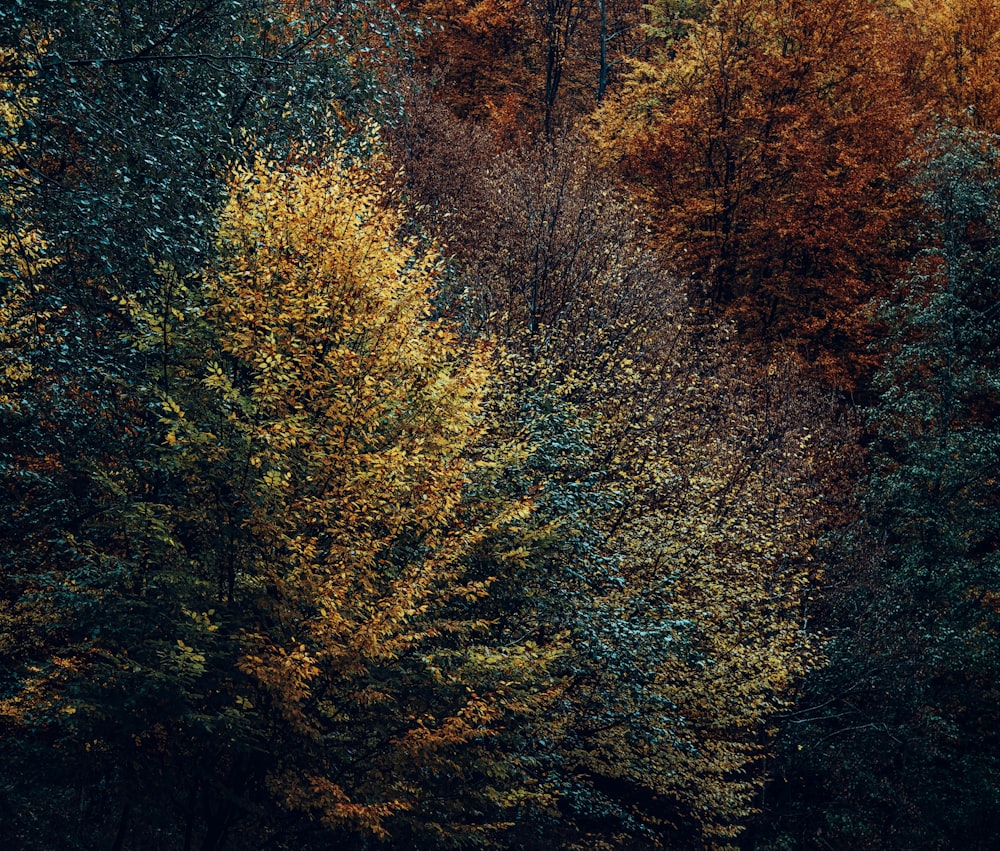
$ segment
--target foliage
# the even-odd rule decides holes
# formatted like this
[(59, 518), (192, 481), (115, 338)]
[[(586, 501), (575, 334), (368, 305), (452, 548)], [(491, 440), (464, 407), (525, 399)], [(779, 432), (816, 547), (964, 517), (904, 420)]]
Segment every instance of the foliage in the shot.
[[(714, 0), (404, 3), (401, 12), (381, 0), (177, 0), (155, 4), (23, 0), (0, 8), (0, 841), (14, 848), (523, 848), (605, 849), (761, 847), (985, 848), (997, 833), (996, 542), (998, 198), (995, 7), (985, 0)], [(845, 389), (867, 408), (868, 473)], [(589, 135), (568, 130), (604, 101)], [(822, 548), (822, 533), (852, 520)]]
[[(540, 390), (586, 419), (589, 460), (583, 467), (563, 456), (547, 480), (586, 489), (601, 508), (587, 519), (597, 549), (578, 552), (579, 563), (546, 594), (558, 602), (574, 592), (574, 575), (589, 578), (590, 604), (569, 596), (575, 669), (563, 739), (553, 742), (555, 763), (563, 777), (565, 819), (555, 841), (574, 847), (634, 847), (722, 842), (738, 833), (761, 779), (755, 766), (766, 746), (767, 719), (816, 656), (799, 614), (811, 579), (810, 548), (830, 509), (818, 503), (813, 477), (839, 447), (821, 424), (825, 404), (805, 390), (789, 364), (760, 375), (726, 345), (724, 328), (693, 327), (682, 295), (636, 227), (637, 211), (596, 169), (578, 142), (468, 162), (439, 174), (435, 137), (451, 151), (457, 137), (479, 152), (482, 136), (467, 136), (444, 116), (413, 128), (406, 140), (421, 156), (412, 163), (410, 189), (430, 211), (456, 264), (447, 305), (473, 334), (503, 342), (510, 357), (501, 382), (510, 407), (536, 407)], [(538, 517), (552, 509), (540, 500)]]
[(909, 31), (908, 42), (913, 55), (912, 85), (920, 100), (949, 122), (995, 133), (1000, 130), (1000, 50), (997, 34), (1000, 29), (1000, 6), (993, 0), (949, 0), (945, 2), (916, 1), (898, 3)]
[(646, 41), (643, 6), (631, 0), (465, 0), (460, 3), (443, 3), (438, 0), (412, 0), (401, 6), (424, 32), (414, 50), (416, 67), (427, 75), (434, 94), (460, 116), (484, 122), (508, 142), (523, 142), (535, 134), (549, 136), (589, 113), (619, 78), (628, 57), (642, 51)]
[(383, 11), (373, 4), (347, 5), (318, 16), (301, 5), (230, 2), (138, 4), (27, 2), (0, 7), (0, 89), (3, 95), (3, 159), (0, 168), (3, 245), (0, 463), (4, 473), (0, 535), (4, 674), (1, 688), (9, 723), (3, 778), (6, 842), (17, 847), (144, 843), (205, 821), (226, 825), (218, 778), (243, 770), (223, 737), (212, 745), (169, 722), (190, 710), (187, 680), (231, 677), (232, 636), (223, 632), (212, 668), (183, 649), (208, 628), (182, 612), (204, 613), (203, 594), (190, 588), (204, 578), (178, 555), (178, 534), (147, 503), (170, 502), (168, 476), (157, 454), (161, 428), (150, 400), (163, 390), (162, 360), (134, 345), (134, 319), (124, 307), (134, 298), (159, 317), (152, 323), (167, 338), (186, 309), (184, 290), (156, 273), (149, 255), (173, 262), (184, 273), (213, 253), (214, 214), (221, 200), (228, 162), (245, 150), (244, 130), (287, 150), (294, 137), (343, 136), (369, 107), (379, 63), (367, 61)]
[[(457, 352), (455, 334), (427, 316), (436, 262), (395, 239), (398, 222), (359, 173), (259, 162), (235, 175), (219, 233), (219, 260), (200, 277), (186, 278), (161, 265), (157, 301), (134, 297), (121, 301), (137, 328), (129, 343), (149, 366), (142, 392), (154, 423), (145, 455), (109, 462), (104, 476), (114, 497), (85, 531), (60, 528), (57, 517), (7, 544), (17, 565), (5, 588), (6, 660), (13, 674), (2, 695), (3, 721), (16, 746), (6, 754), (12, 770), (26, 771), (25, 755), (57, 748), (62, 764), (84, 768), (68, 790), (56, 772), (41, 774), (60, 791), (55, 807), (76, 796), (82, 802), (37, 836), (39, 848), (79, 818), (80, 846), (127, 836), (134, 847), (197, 838), (202, 848), (220, 848), (231, 837), (251, 847), (268, 835), (281, 847), (410, 835), (423, 844), (475, 844), (503, 826), (507, 812), (535, 797), (517, 754), (497, 750), (496, 732), (521, 714), (542, 712), (554, 685), (546, 671), (559, 651), (527, 639), (490, 643), (491, 623), (476, 612), (497, 577), (463, 575), (476, 553), (487, 552), (496, 571), (519, 571), (523, 556), (488, 546), (490, 536), (514, 538), (531, 509), (525, 497), (467, 499), (472, 480), (487, 475), (467, 457), (477, 431), (486, 372), (484, 351)], [(7, 828), (11, 842), (27, 847), (46, 804), (37, 801)], [(460, 781), (470, 786), (457, 801), (453, 792)], [(31, 476), (21, 456), (19, 477)]]
[[(431, 788), (445, 789), (449, 774), (504, 770), (502, 755), (486, 770), (478, 741), (489, 738), (498, 722), (530, 705), (531, 668), (545, 665), (545, 655), (525, 642), (507, 641), (502, 652), (488, 643), (486, 622), (474, 616), (474, 602), (486, 595), (494, 576), (464, 581), (463, 565), (491, 529), (509, 526), (529, 511), (525, 503), (510, 502), (494, 516), (477, 516), (461, 499), (473, 467), (462, 458), (473, 440), (485, 373), (481, 353), (459, 360), (454, 335), (426, 317), (433, 260), (394, 247), (395, 217), (375, 211), (378, 198), (325, 174), (273, 176), (261, 165), (242, 176), (222, 220), (223, 272), (207, 290), (225, 361), (209, 364), (206, 382), (241, 419), (238, 466), (252, 468), (259, 501), (243, 523), (255, 539), (254, 569), (263, 594), (261, 622), (245, 630), (246, 653), (238, 664), (254, 683), (258, 699), (283, 721), (285, 744), (270, 775), (288, 807), (312, 813), (330, 828), (346, 824), (382, 836), (389, 818), (411, 811), (422, 830), (461, 834), (463, 823), (477, 818), (426, 796), (424, 775), (438, 775)], [(256, 378), (245, 397), (233, 383), (248, 368)], [(191, 428), (178, 415), (172, 434)]]
[(998, 325), (995, 286), (1000, 258), (996, 243), (1000, 206), (997, 153), (992, 136), (946, 129), (927, 146), (932, 155), (917, 185), (933, 226), (924, 236), (924, 249), (882, 310), (891, 332), (887, 361), (877, 377), (878, 401), (871, 409), (872, 471), (862, 489), (863, 524), (841, 543), (844, 557), (860, 579), (840, 607), (841, 627), (831, 650), (831, 667), (812, 682), (788, 739), (796, 745), (785, 765), (794, 786), (786, 810), (798, 847), (811, 847), (817, 836), (829, 844), (865, 848), (989, 848), (997, 832), (997, 591), (1000, 578), (997, 550), (997, 368)]
[(17, 3), (0, 11), (0, 26), (7, 57), (1, 74), (25, 87), (25, 95), (37, 101), (34, 120), (22, 126), (26, 157), (44, 178), (37, 186), (46, 234), (64, 256), (71, 245), (80, 277), (90, 274), (134, 291), (148, 276), (147, 253), (175, 262), (190, 261), (209, 250), (212, 231), (211, 214), (221, 199), (221, 182), (228, 160), (240, 153), (244, 131), (268, 146), (287, 144), (289, 140), (344, 134), (358, 113), (383, 97), (375, 85), (378, 69), (370, 49), (384, 12), (374, 3), (344, 4), (337, 9), (310, 3), (175, 0), (154, 5), (46, 2)]
[[(32, 318), (23, 315), (38, 274), (53, 263), (46, 256), (47, 243), (38, 229), (30, 224), (35, 218), (30, 204), (31, 194), (37, 181), (23, 162), (24, 144), (17, 138), (24, 121), (32, 119), (36, 105), (33, 99), (26, 97), (24, 84), (0, 76), (0, 294), (4, 299), (0, 311), (0, 350), (16, 348), (19, 336), (31, 332), (25, 326)], [(4, 351), (1, 361), (5, 380), (12, 383), (27, 380), (31, 374), (30, 366), (24, 358), (8, 357)], [(0, 51), (0, 63), (16, 61), (13, 51)], [(0, 395), (0, 405), (15, 407), (15, 399)], [(45, 321), (48, 317), (37, 314), (33, 317), (36, 322)]]
[[(38, 230), (25, 225), (32, 217), (24, 211), (31, 192), (37, 182), (23, 162), (25, 144), (17, 138), (25, 120), (33, 120), (37, 102), (25, 92), (25, 84), (16, 79), (0, 76), (0, 214), (2, 226), (0, 233), (0, 278), (6, 291), (15, 288), (34, 275), (43, 261), (46, 244)], [(10, 64), (16, 61), (16, 53), (10, 49), (0, 50), (0, 64)], [(4, 328), (9, 327), (9, 322), (3, 322)]]
[(620, 97), (602, 109), (601, 144), (649, 206), (660, 240), (682, 272), (690, 275), (693, 295), (735, 319), (747, 340), (793, 348), (833, 384), (849, 389), (867, 369), (866, 345), (871, 331), (861, 309), (881, 284), (894, 276), (900, 259), (907, 209), (899, 167), (911, 138), (912, 116), (900, 80), (898, 30), (891, 19), (866, 0), (824, 2), (721, 0), (713, 3), (652, 61), (637, 63)]

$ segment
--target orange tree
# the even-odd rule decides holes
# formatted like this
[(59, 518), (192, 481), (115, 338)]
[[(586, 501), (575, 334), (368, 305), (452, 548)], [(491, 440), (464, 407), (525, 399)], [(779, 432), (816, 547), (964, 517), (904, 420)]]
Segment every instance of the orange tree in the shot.
[(435, 94), (461, 116), (484, 121), (508, 139), (524, 139), (534, 134), (548, 135), (591, 111), (620, 76), (627, 57), (642, 49), (646, 41), (643, 7), (632, 0), (463, 0), (457, 3), (435, 0), (411, 0), (401, 6), (422, 33), (414, 48), (415, 65), (432, 81)]
[(750, 340), (789, 343), (836, 385), (849, 388), (867, 368), (866, 347), (869, 330), (859, 311), (869, 296), (893, 276), (900, 258), (901, 214), (907, 206), (898, 168), (907, 151), (913, 122), (901, 82), (897, 28), (893, 19), (867, 0), (800, 2), (796, 0), (722, 0), (706, 5), (659, 57), (636, 65), (620, 97), (603, 111), (601, 135), (609, 155), (648, 204), (659, 236), (682, 272), (691, 276), (693, 295), (735, 318)]

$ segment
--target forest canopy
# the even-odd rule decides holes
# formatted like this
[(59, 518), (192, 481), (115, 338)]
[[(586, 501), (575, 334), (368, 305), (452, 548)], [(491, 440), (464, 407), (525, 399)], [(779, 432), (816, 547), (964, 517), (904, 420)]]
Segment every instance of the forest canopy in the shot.
[(1000, 604), (997, 315), (1000, 215), (1000, 47), (995, 0), (657, 0), (406, 1), (178, 0), (154, 4), (25, 0), (0, 10), (0, 845), (13, 849), (677, 849), (991, 849), (1000, 830), (997, 662)]

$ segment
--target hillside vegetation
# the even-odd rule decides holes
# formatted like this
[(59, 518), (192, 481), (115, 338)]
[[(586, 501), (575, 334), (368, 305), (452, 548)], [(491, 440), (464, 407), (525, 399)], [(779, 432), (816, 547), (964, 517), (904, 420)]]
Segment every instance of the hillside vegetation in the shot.
[(513, 0), (163, 0), (22, 0), (0, 11), (0, 847), (25, 850), (254, 851), (261, 849), (677, 849), (994, 849), (1000, 832), (1000, 422), (1000, 4), (992, 0)]

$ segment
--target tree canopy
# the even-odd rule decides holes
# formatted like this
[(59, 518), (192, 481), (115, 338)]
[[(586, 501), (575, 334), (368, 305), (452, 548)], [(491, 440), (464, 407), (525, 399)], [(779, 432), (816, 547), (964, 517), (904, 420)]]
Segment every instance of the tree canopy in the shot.
[(12, 849), (552, 849), (987, 849), (997, 834), (997, 317), (999, 5), (993, 0), (659, 0), (468, 1), (173, 0), (155, 4), (22, 0), (0, 7), (0, 842)]

